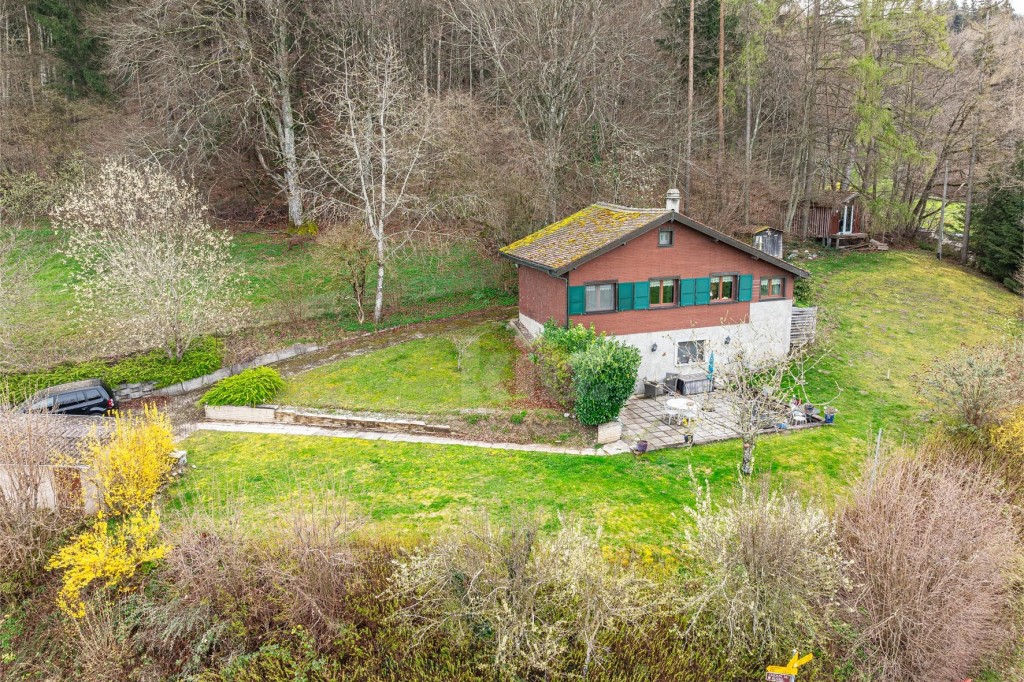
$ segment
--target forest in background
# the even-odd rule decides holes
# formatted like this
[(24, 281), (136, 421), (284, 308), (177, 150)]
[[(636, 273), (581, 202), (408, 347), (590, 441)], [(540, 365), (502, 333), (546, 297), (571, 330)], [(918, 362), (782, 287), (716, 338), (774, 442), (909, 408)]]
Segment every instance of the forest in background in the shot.
[(314, 231), (317, 225), (364, 219), (375, 204), (379, 229), (397, 236), (390, 246), (469, 237), (489, 250), (593, 201), (659, 206), (665, 188), (679, 186), (687, 214), (730, 233), (749, 225), (788, 225), (805, 235), (807, 202), (826, 190), (851, 190), (863, 195), (870, 212), (867, 229), (880, 238), (906, 242), (935, 211), (947, 161), (951, 199), (972, 202), (970, 194), (1021, 185), (1018, 145), (1024, 135), (1024, 24), (1005, 3), (958, 4), (894, 0), (692, 0), (287, 0), (0, 0), (0, 204), (7, 219), (45, 217), (63, 189), (103, 158), (120, 155), (156, 160), (199, 185), (216, 217), (248, 227)]

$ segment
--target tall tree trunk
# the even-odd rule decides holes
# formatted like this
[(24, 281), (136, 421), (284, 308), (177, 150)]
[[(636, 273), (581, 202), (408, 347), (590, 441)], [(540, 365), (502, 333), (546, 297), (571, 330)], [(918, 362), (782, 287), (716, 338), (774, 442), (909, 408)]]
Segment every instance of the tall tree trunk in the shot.
[(721, 170), (723, 164), (725, 148), (724, 103), (724, 71), (725, 61), (724, 57), (725, 43), (725, 0), (719, 0), (719, 35), (718, 56), (719, 60), (718, 79), (718, 98), (717, 102), (718, 114), (718, 153), (719, 169)]
[(753, 440), (743, 439), (743, 454), (741, 468), (741, 472), (745, 475), (751, 475), (753, 472), (753, 466), (754, 458), (753, 456), (755, 444)]
[(962, 264), (966, 265), (968, 263), (969, 251), (969, 239), (972, 215), (973, 199), (973, 185), (974, 167), (976, 159), (976, 151), (977, 135), (980, 115), (976, 110), (976, 118), (971, 138), (971, 153), (969, 159), (969, 163), (967, 179), (967, 193), (965, 205), (963, 234), (962, 239), (960, 259)]
[(380, 325), (383, 315), (383, 297), (385, 273), (385, 245), (382, 233), (377, 239), (377, 273), (374, 312), (374, 323)]
[(687, 96), (687, 118), (684, 181), (684, 192), (683, 209), (684, 213), (690, 213), (691, 172), (692, 158), (693, 114), (694, 90), (694, 68), (693, 64), (694, 56), (695, 10), (695, 0), (690, 0), (689, 9), (688, 67)]
[(295, 121), (290, 88), (291, 78), (288, 62), (288, 39), (284, 16), (279, 16), (275, 18), (278, 23), (276, 32), (277, 36), (276, 57), (278, 98), (280, 106), (280, 142), (282, 159), (284, 167), (284, 182), (287, 199), (289, 224), (293, 227), (300, 227), (304, 222), (304, 215), (299, 177), (299, 165), (296, 148)]

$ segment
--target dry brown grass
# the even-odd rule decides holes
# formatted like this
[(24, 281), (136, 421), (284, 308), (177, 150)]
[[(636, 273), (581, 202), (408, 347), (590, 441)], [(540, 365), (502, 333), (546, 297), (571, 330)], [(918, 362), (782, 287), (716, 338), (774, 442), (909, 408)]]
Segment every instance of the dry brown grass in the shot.
[(867, 470), (851, 491), (851, 498), (839, 518), (840, 535), (850, 566), (852, 583), (847, 602), (847, 618), (857, 633), (855, 646), (865, 658), (870, 678), (884, 682), (966, 678), (987, 657), (997, 652), (1013, 637), (1012, 612), (1014, 583), (1019, 571), (1020, 550), (1009, 507), (998, 480), (965, 462), (937, 456), (932, 452), (897, 455)]

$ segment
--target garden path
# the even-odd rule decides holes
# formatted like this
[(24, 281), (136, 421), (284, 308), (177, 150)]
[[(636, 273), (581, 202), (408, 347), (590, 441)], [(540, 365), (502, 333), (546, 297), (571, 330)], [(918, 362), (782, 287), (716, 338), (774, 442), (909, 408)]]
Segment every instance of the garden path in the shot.
[(268, 423), (246, 423), (202, 421), (190, 425), (189, 431), (200, 430), (306, 436), (319, 436), (339, 438), (466, 446), (500, 450), (580, 455), (607, 455), (620, 454), (629, 451), (628, 447), (621, 441), (607, 445), (601, 448), (569, 448), (540, 444), (500, 443), (423, 435), (386, 432), (357, 431), (292, 424)]

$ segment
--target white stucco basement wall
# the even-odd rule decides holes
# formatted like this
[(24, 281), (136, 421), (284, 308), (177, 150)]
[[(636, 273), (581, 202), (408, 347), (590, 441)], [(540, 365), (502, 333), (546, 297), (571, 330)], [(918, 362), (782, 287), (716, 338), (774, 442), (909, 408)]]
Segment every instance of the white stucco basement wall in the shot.
[[(787, 299), (750, 303), (749, 323), (624, 335), (617, 336), (620, 340), (637, 348), (642, 356), (636, 390), (642, 390), (642, 379), (661, 380), (667, 373), (702, 373), (703, 367), (676, 364), (676, 347), (679, 342), (702, 340), (706, 342), (705, 350), (706, 358), (713, 350), (717, 369), (729, 363), (740, 349), (745, 349), (752, 359), (784, 357), (789, 352), (792, 311), (792, 301)], [(543, 325), (520, 313), (520, 321), (535, 337), (541, 333)], [(730, 344), (724, 343), (729, 336)], [(657, 350), (651, 350), (656, 344)]]

